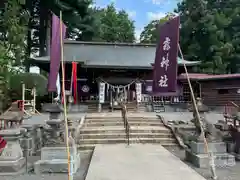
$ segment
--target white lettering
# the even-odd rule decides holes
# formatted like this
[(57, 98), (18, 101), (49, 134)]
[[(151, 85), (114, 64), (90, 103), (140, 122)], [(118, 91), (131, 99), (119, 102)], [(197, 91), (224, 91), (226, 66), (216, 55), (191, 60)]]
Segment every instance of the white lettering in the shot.
[(169, 37), (166, 37), (164, 42), (163, 43), (163, 50), (166, 51), (170, 50), (171, 46), (170, 48), (170, 43), (171, 41)]
[(162, 87), (168, 87), (168, 82), (167, 84), (168, 79), (166, 75), (160, 77), (162, 78), (159, 80), (159, 86)]
[(167, 52), (166, 58), (164, 57), (162, 57), (161, 66), (163, 68), (165, 68), (166, 72), (169, 66), (169, 58), (168, 60), (169, 55)]

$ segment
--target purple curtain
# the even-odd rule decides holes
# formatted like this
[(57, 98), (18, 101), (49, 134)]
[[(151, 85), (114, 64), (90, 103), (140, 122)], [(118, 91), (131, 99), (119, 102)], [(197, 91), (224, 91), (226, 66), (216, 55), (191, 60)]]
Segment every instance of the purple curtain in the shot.
[(160, 35), (159, 42), (157, 46), (155, 58), (155, 62), (153, 70), (153, 92), (156, 93), (176, 92), (177, 80), (177, 59), (178, 53), (179, 31), (179, 24), (180, 20), (179, 17), (175, 17), (164, 24), (159, 28), (160, 30)]
[(57, 90), (56, 84), (57, 78), (59, 72), (61, 56), (61, 44), (60, 37), (60, 26), (62, 23), (62, 36), (64, 40), (66, 32), (66, 27), (61, 21), (54, 13), (52, 16), (52, 32), (51, 41), (50, 60), (50, 71), (48, 79), (48, 91), (51, 92), (56, 92)]

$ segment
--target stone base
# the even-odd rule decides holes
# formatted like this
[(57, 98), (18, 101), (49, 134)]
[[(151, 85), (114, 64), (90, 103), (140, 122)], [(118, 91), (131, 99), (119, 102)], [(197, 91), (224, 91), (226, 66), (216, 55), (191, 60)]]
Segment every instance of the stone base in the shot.
[[(208, 147), (211, 152), (216, 153), (226, 153), (227, 147), (226, 149), (226, 144), (223, 142), (210, 142), (209, 144), (208, 142)], [(195, 154), (203, 154), (207, 153), (205, 151), (205, 147), (204, 143), (198, 142), (196, 142), (192, 141), (190, 145), (191, 147), (191, 151)]]
[(5, 161), (1, 160), (0, 163), (0, 175), (15, 175), (22, 174), (26, 172), (25, 167), (26, 163), (26, 159), (22, 157), (23, 158), (21, 158), (17, 160), (10, 160), (12, 161), (8, 160)]
[(240, 154), (239, 154), (232, 152), (233, 153), (229, 153), (234, 156), (236, 161), (240, 161)]
[[(37, 161), (34, 165), (34, 172), (39, 175), (39, 174), (46, 173), (67, 173), (68, 171), (68, 163), (67, 159), (54, 159), (50, 160), (41, 160)], [(77, 172), (80, 166), (80, 153), (78, 153), (77, 156), (73, 162), (73, 167), (72, 165), (73, 172), (72, 172), (73, 174)]]
[[(209, 159), (208, 154), (195, 154), (190, 151), (191, 150), (186, 150), (185, 153), (185, 157), (187, 161), (192, 163), (195, 166), (199, 168), (208, 168), (209, 166)], [(215, 153), (214, 156), (214, 162), (216, 167), (220, 167), (233, 166), (235, 165), (235, 157), (233, 155), (226, 153)]]

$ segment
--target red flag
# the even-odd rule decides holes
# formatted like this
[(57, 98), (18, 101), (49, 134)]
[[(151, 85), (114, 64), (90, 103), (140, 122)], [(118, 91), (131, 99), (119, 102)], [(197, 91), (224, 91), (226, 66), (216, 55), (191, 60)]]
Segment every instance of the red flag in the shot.
[(174, 92), (176, 91), (177, 81), (177, 63), (178, 51), (179, 31), (179, 27), (180, 21), (179, 16), (172, 19), (171, 19), (160, 27), (159, 31), (160, 33), (159, 42), (157, 46), (154, 66), (153, 73), (153, 92), (158, 93)]
[(77, 102), (77, 63), (76, 62), (72, 62), (72, 67), (73, 81), (73, 85), (74, 99), (74, 104), (78, 103)]
[(0, 136), (0, 152), (4, 149), (7, 144), (6, 140), (4, 139)]

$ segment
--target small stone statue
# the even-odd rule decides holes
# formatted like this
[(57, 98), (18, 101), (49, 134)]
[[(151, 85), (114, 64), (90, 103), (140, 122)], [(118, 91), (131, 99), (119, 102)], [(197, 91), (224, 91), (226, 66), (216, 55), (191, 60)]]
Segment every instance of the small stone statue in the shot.
[(196, 133), (198, 142), (199, 141), (203, 141), (203, 137), (207, 138), (207, 140), (211, 142), (220, 140), (219, 135), (217, 132), (217, 130), (213, 124), (207, 120), (205, 116), (205, 112), (208, 112), (209, 110), (207, 106), (203, 104), (201, 98), (197, 98), (196, 101), (197, 109), (199, 113), (200, 117), (200, 123), (197, 116), (197, 112), (194, 106), (192, 105), (189, 110), (193, 112), (193, 117), (192, 121), (194, 124), (196, 128)]

